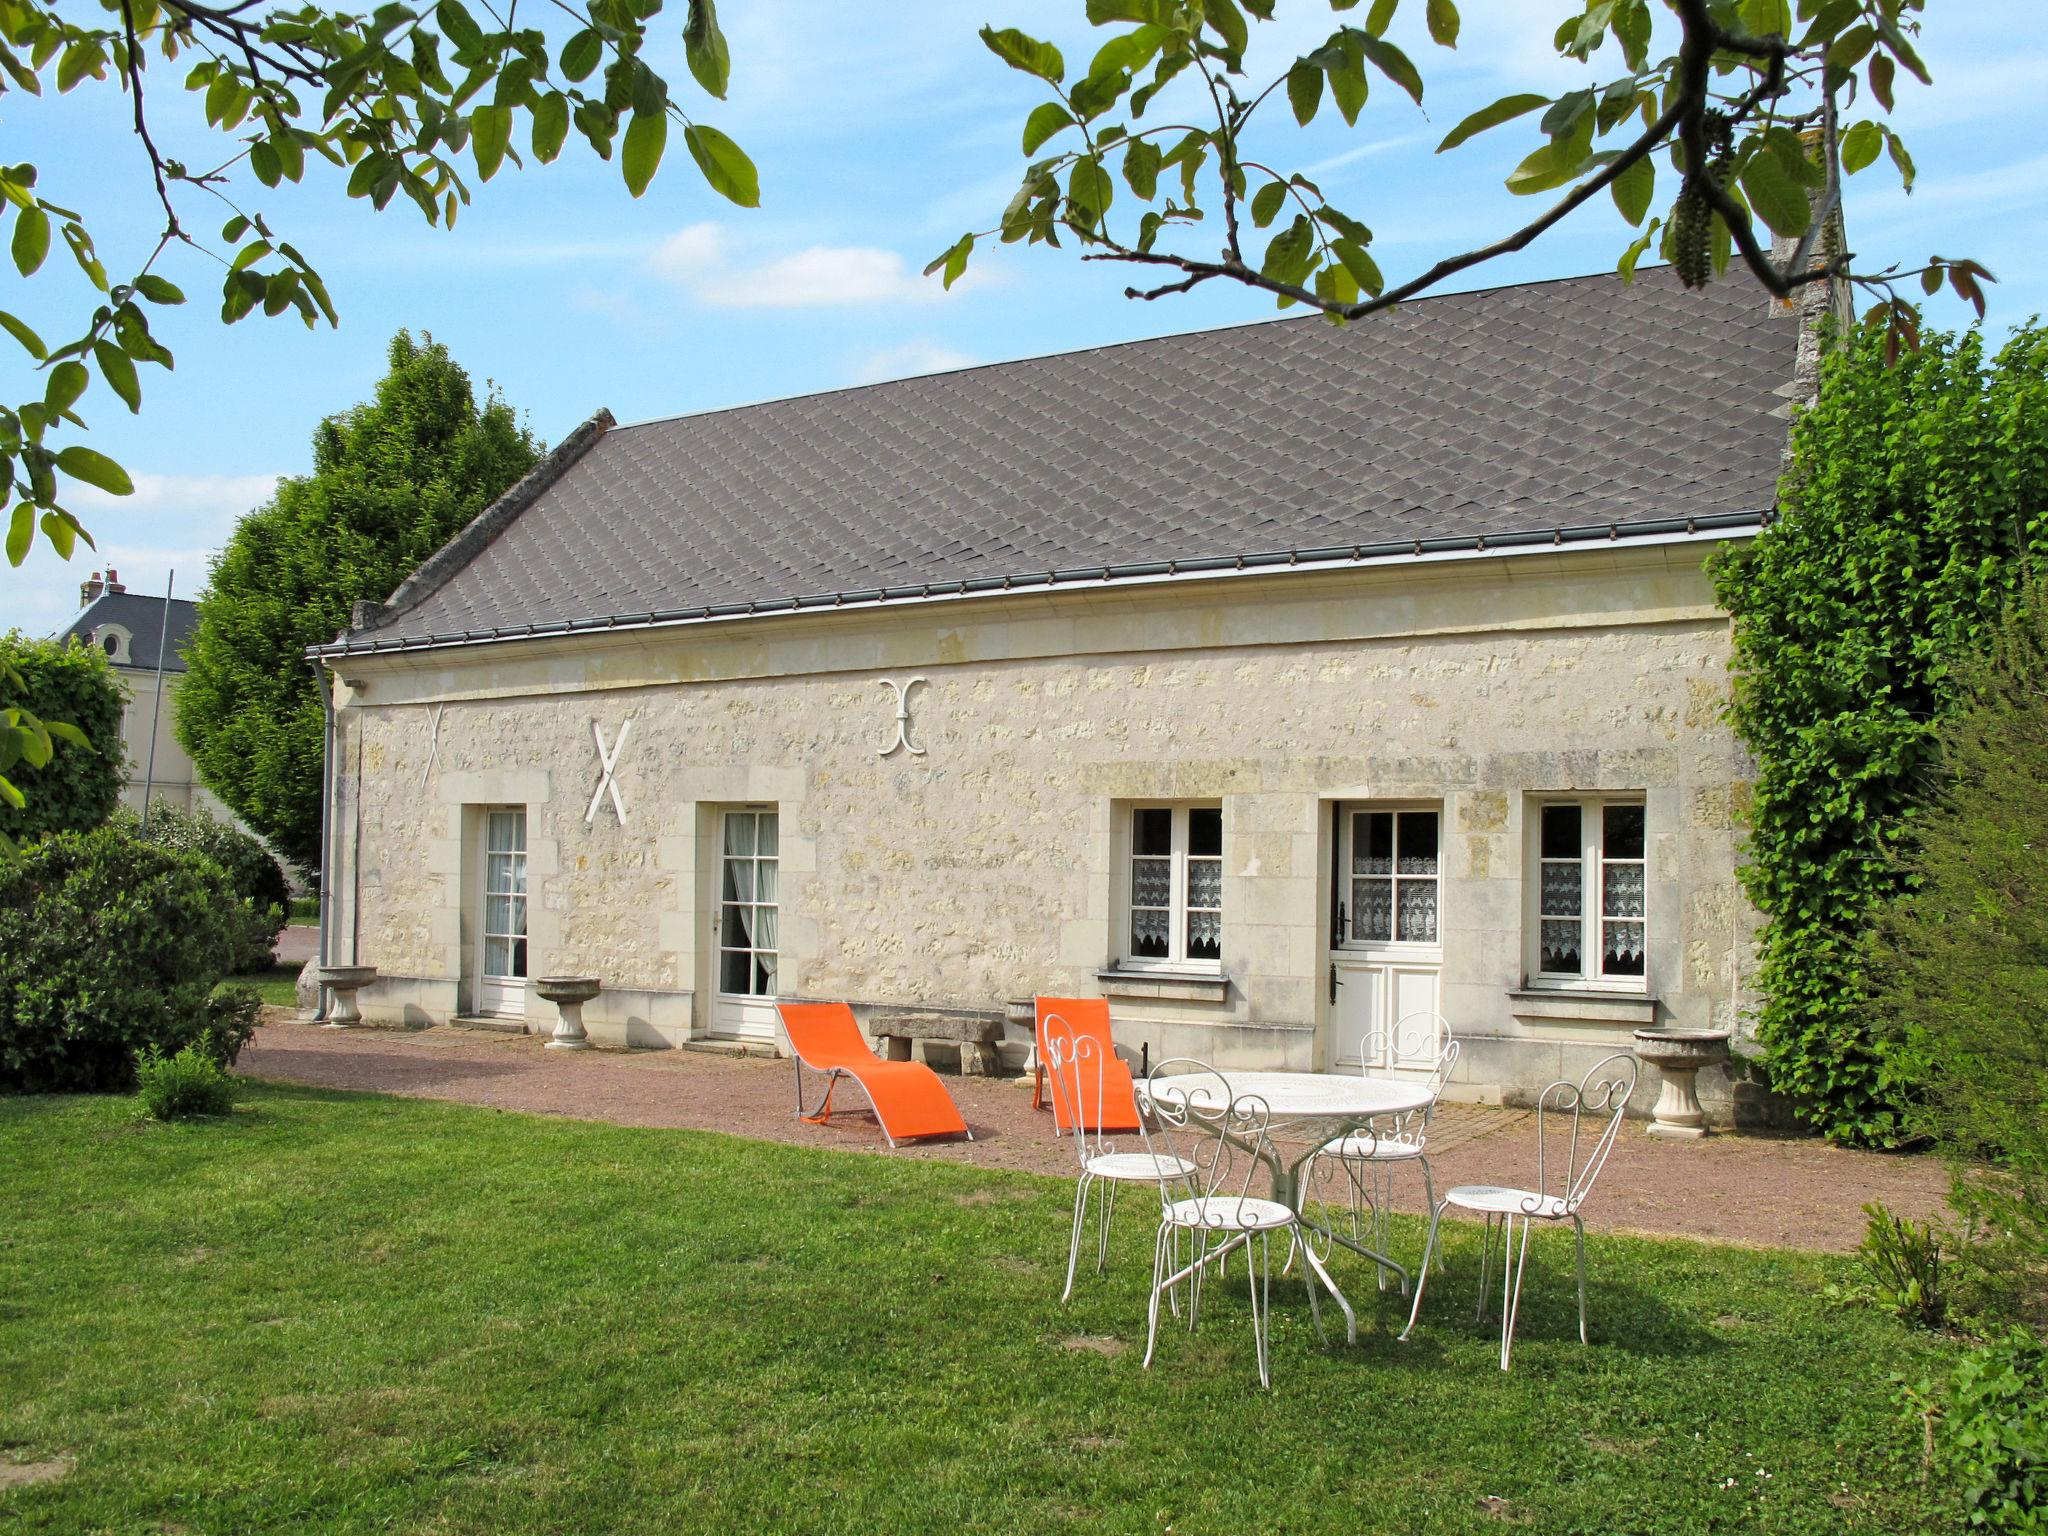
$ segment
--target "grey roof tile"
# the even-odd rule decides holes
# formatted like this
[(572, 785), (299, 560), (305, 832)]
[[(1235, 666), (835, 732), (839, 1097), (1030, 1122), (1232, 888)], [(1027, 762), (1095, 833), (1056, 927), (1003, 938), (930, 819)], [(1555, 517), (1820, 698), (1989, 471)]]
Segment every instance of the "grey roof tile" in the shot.
[(1117, 345), (606, 430), (453, 574), (422, 584), (359, 639), (380, 643), (482, 630), (1146, 561), (1517, 532), (1769, 510), (1788, 427), (1771, 413), (1793, 373), (1798, 317), (1741, 281), (1688, 293), (1662, 268), (1626, 287), (1609, 274), (1436, 297), (1340, 330), (1313, 316)]

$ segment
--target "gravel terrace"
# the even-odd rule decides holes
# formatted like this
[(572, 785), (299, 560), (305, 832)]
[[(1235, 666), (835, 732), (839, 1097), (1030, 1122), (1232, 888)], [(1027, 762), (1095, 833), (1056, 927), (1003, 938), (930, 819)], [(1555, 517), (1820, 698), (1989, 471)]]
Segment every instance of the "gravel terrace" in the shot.
[[(1052, 1137), (1050, 1113), (1032, 1111), (1029, 1080), (944, 1077), (977, 1140), (910, 1144), (892, 1152), (854, 1085), (841, 1085), (829, 1127), (795, 1120), (791, 1064), (686, 1050), (548, 1052), (541, 1037), (452, 1028), (337, 1031), (297, 1022), (283, 1009), (266, 1009), (265, 1023), (238, 1063), (245, 1076), (306, 1085), (379, 1092), (636, 1126), (705, 1130), (770, 1140), (1063, 1176), (1077, 1171), (1070, 1145)], [(1689, 1143), (1658, 1140), (1631, 1120), (1586, 1209), (1590, 1225), (1608, 1230), (1843, 1253), (1853, 1249), (1864, 1231), (1863, 1203), (1879, 1199), (1910, 1219), (1940, 1213), (1947, 1179), (1937, 1159), (1852, 1151), (1804, 1139), (1729, 1134)], [(1530, 1112), (1445, 1103), (1430, 1134), (1439, 1188), (1461, 1181), (1525, 1181), (1534, 1172), (1535, 1129)], [(1420, 1177), (1397, 1175), (1398, 1198), (1405, 1210), (1425, 1211)]]

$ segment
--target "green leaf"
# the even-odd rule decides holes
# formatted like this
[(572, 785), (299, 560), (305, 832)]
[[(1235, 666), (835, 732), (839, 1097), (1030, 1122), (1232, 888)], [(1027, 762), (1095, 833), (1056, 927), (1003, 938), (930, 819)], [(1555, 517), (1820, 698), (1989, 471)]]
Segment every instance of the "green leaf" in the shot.
[(0, 311), (0, 328), (4, 328), (34, 359), (40, 362), (47, 357), (47, 348), (37, 333), (25, 323), (11, 313)]
[(141, 401), (140, 386), (133, 360), (124, 352), (105, 340), (94, 343), (93, 355), (103, 377), (133, 413), (139, 413)]
[(1376, 36), (1383, 36), (1390, 25), (1396, 13), (1399, 0), (1374, 0), (1366, 24), (1366, 30)]
[(1337, 209), (1326, 204), (1316, 210), (1316, 220), (1336, 234), (1361, 246), (1369, 246), (1373, 239), (1373, 232), (1360, 221)]
[(964, 274), (975, 243), (975, 236), (971, 232), (964, 235), (953, 245), (923, 269), (925, 277), (943, 271), (942, 286), (948, 290), (958, 278)]
[(1097, 159), (1085, 156), (1075, 161), (1069, 175), (1067, 195), (1076, 212), (1076, 222), (1085, 228), (1091, 228), (1098, 224), (1112, 205), (1114, 194), (1113, 180)]
[(44, 402), (47, 408), (54, 413), (67, 412), (83, 394), (90, 383), (90, 374), (82, 363), (67, 359), (52, 369), (46, 388)]
[(23, 501), (14, 506), (6, 543), (6, 555), (11, 566), (20, 566), (25, 558), (33, 541), (35, 522), (35, 509), (31, 502)]
[(1903, 188), (1910, 193), (1916, 177), (1915, 167), (1903, 141), (1895, 131), (1886, 126), (1883, 130), (1890, 155), (1901, 176)]
[(48, 214), (39, 206), (22, 209), (18, 214), (11, 242), (12, 257), (20, 274), (25, 277), (36, 273), (46, 257), (51, 244), (51, 230)]
[(1655, 169), (1650, 156), (1645, 156), (1635, 162), (1617, 176), (1610, 186), (1613, 201), (1624, 218), (1633, 226), (1641, 226), (1654, 195)]
[(999, 30), (985, 25), (978, 34), (988, 48), (1012, 67), (1055, 84), (1063, 80), (1065, 73), (1064, 61), (1057, 48), (1050, 44), (1037, 40), (1014, 28)]
[(587, 28), (572, 35), (562, 48), (559, 57), (559, 64), (563, 74), (569, 81), (579, 83), (588, 78), (602, 60), (603, 46), (601, 37), (595, 29)]
[(435, 19), (442, 33), (459, 52), (480, 48), (484, 41), (484, 33), (459, 0), (441, 0), (435, 11)]
[(1332, 243), (1332, 250), (1361, 290), (1376, 298), (1384, 289), (1384, 279), (1376, 263), (1365, 248), (1353, 240), (1340, 238)]
[(1840, 142), (1841, 165), (1845, 173), (1854, 174), (1874, 163), (1883, 146), (1883, 136), (1876, 123), (1865, 119), (1854, 124), (1843, 135)]
[(1340, 61), (1331, 64), (1327, 70), (1331, 93), (1347, 126), (1355, 126), (1369, 93), (1368, 83), (1361, 64), (1346, 51)]
[(653, 178), (665, 150), (667, 127), (666, 113), (657, 112), (634, 112), (624, 136), (621, 157), (621, 169), (630, 194), (636, 198), (642, 195)]
[(1778, 235), (1795, 236), (1803, 233), (1811, 221), (1812, 211), (1804, 186), (1790, 174), (1781, 158), (1767, 152), (1758, 152), (1750, 155), (1740, 171), (1740, 184), (1752, 210)]
[(1544, 144), (1525, 158), (1505, 181), (1508, 190), (1517, 195), (1530, 195), (1554, 189), (1575, 180), (1586, 166), (1595, 123), (1593, 114), (1587, 113), (1581, 116), (1575, 129), (1568, 136)]
[(1471, 114), (1459, 123), (1438, 146), (1437, 152), (1441, 153), (1456, 147), (1477, 134), (1550, 104), (1551, 98), (1535, 94), (1526, 93), (1507, 96)]
[(718, 130), (702, 124), (689, 124), (684, 131), (686, 145), (708, 184), (738, 206), (752, 208), (759, 206), (758, 174), (752, 162), (735, 142)]
[(1143, 25), (1130, 32), (1113, 37), (1098, 50), (1091, 62), (1087, 78), (1091, 80), (1102, 80), (1125, 71), (1136, 72), (1151, 60), (1168, 34), (1165, 27)]
[(65, 474), (114, 495), (121, 496), (131, 495), (135, 487), (127, 472), (117, 463), (92, 449), (73, 443), (56, 454), (56, 467)]
[(1424, 87), (1419, 71), (1405, 53), (1395, 45), (1371, 34), (1352, 30), (1367, 58), (1384, 75), (1402, 88), (1419, 106), (1422, 102)]
[(1642, 234), (1628, 246), (1617, 264), (1617, 270), (1626, 285), (1632, 284), (1636, 267), (1642, 255), (1648, 251), (1659, 230), (1662, 220), (1653, 218)]
[(1046, 102), (1033, 109), (1025, 124), (1022, 137), (1022, 152), (1027, 156), (1033, 154), (1053, 137), (1075, 122), (1064, 105), (1056, 102)]
[(510, 106), (481, 105), (471, 110), (469, 120), (472, 148), (480, 179), (487, 182), (496, 174), (507, 152), (513, 125), (513, 110)]
[(177, 286), (161, 276), (150, 273), (143, 273), (135, 280), (135, 287), (144, 297), (159, 305), (179, 305), (185, 303), (185, 296)]
[(1446, 48), (1455, 48), (1460, 28), (1460, 17), (1453, 0), (1428, 0), (1427, 11), (1428, 30), (1433, 41)]
[(715, 98), (723, 100), (726, 96), (730, 72), (729, 48), (716, 18), (714, 0), (691, 0), (684, 35), (688, 67), (702, 88)]
[(1287, 228), (1279, 233), (1269, 244), (1260, 268), (1261, 275), (1275, 281), (1299, 284), (1306, 275), (1314, 253), (1314, 235), (1312, 226), (1306, 216), (1298, 216)]
[(1205, 20), (1221, 39), (1225, 51), (1232, 61), (1240, 61), (1249, 42), (1248, 25), (1233, 0), (1202, 0), (1202, 9)]
[(1148, 140), (1134, 139), (1129, 142), (1122, 163), (1122, 171), (1126, 182), (1137, 196), (1150, 202), (1156, 194), (1158, 175), (1162, 157), (1161, 151)]
[[(69, 560), (75, 548), (77, 526), (72, 521), (53, 512), (45, 512), (39, 520), (42, 529), (60, 558)], [(43, 741), (43, 757), (46, 762), (49, 755), (48, 739), (45, 731)]]
[(1251, 200), (1251, 213), (1255, 226), (1262, 229), (1270, 226), (1286, 203), (1287, 187), (1283, 182), (1271, 181), (1262, 186)]
[(555, 91), (541, 96), (532, 110), (531, 144), (536, 159), (544, 164), (551, 163), (558, 155), (565, 141), (569, 125), (569, 105), (566, 97)]
[(1324, 71), (1298, 59), (1289, 70), (1286, 81), (1287, 94), (1298, 124), (1305, 126), (1311, 122), (1319, 107), (1324, 87)]

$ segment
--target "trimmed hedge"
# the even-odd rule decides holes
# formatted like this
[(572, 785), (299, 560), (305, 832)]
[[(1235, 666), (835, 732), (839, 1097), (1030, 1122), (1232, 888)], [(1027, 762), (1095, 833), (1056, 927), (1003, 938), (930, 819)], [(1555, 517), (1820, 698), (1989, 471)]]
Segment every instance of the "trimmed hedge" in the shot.
[(145, 844), (111, 824), (85, 833), (53, 834), (0, 861), (0, 1091), (47, 1092), (123, 1090), (132, 1084), (138, 1055), (149, 1048), (168, 1055), (197, 1044), (224, 1064), (231, 1063), (254, 1029), (257, 1000), (245, 987), (216, 993), (246, 938), (246, 912), (221, 867), (203, 856)]
[(54, 832), (84, 830), (104, 822), (117, 806), (126, 774), (125, 747), (120, 733), (127, 695), (104, 654), (91, 646), (25, 638), (16, 631), (0, 636), (0, 705), (24, 708), (45, 722), (68, 723), (82, 732), (91, 745), (86, 750), (59, 740), (50, 761), (39, 769), (18, 762), (7, 774), (27, 800), (19, 809), (0, 796), (0, 834), (22, 842)]
[(124, 827), (154, 845), (203, 855), (222, 867), (245, 907), (244, 939), (230, 969), (237, 974), (264, 970), (272, 966), (276, 939), (285, 922), (291, 895), (284, 870), (254, 835), (200, 811), (186, 811), (159, 801), (151, 807), (146, 833), (135, 814), (124, 810), (118, 819)]

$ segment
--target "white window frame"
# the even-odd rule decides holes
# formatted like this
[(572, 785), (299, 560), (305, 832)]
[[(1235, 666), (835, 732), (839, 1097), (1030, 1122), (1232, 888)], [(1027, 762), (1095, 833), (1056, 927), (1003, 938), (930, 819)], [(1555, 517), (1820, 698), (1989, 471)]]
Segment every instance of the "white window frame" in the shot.
[[(1118, 871), (1119, 900), (1116, 904), (1120, 929), (1118, 970), (1221, 975), (1223, 960), (1187, 957), (1188, 893), (1188, 866), (1190, 858), (1189, 813), (1203, 809), (1223, 814), (1221, 801), (1168, 802), (1136, 801), (1118, 803), (1122, 824), (1122, 855)], [(1162, 810), (1171, 812), (1170, 861), (1169, 952), (1166, 957), (1140, 957), (1132, 954), (1132, 930), (1134, 867), (1137, 857), (1158, 857), (1137, 852), (1136, 818), (1140, 812)], [(1216, 910), (1220, 928), (1225, 907), (1192, 909), (1200, 911)], [(1221, 866), (1221, 852), (1213, 858)], [(1219, 951), (1224, 947), (1219, 930)]]
[[(1345, 911), (1344, 934), (1337, 948), (1347, 951), (1395, 952), (1418, 957), (1442, 957), (1445, 926), (1445, 867), (1447, 825), (1444, 802), (1402, 801), (1398, 802), (1341, 802), (1339, 808), (1337, 872), (1341, 885), (1337, 896)], [(1437, 886), (1437, 938), (1433, 941), (1364, 938), (1357, 935), (1353, 893), (1354, 818), (1360, 815), (1389, 813), (1396, 817), (1393, 829), (1396, 871), (1393, 875), (1393, 931), (1398, 935), (1399, 889), (1401, 881), (1432, 880)], [(1398, 873), (1400, 817), (1419, 813), (1435, 814), (1438, 823), (1437, 872), (1434, 876), (1402, 876)]]
[[(1650, 835), (1645, 797), (1635, 794), (1617, 793), (1593, 795), (1546, 794), (1532, 797), (1528, 816), (1525, 891), (1525, 978), (1531, 988), (1609, 992), (1646, 992), (1649, 986), (1651, 931), (1649, 916)], [(1542, 852), (1542, 819), (1546, 807), (1576, 806), (1580, 814), (1580, 950), (1582, 970), (1574, 973), (1541, 971), (1542, 872), (1545, 861)], [(1608, 863), (1641, 864), (1644, 872), (1644, 914), (1639, 920), (1643, 930), (1644, 971), (1641, 975), (1609, 974), (1597, 969), (1604, 957), (1604, 867)], [(1608, 861), (1604, 849), (1606, 809), (1619, 806), (1642, 809), (1645, 813), (1643, 858)], [(1597, 968), (1589, 973), (1583, 967), (1589, 964)]]

